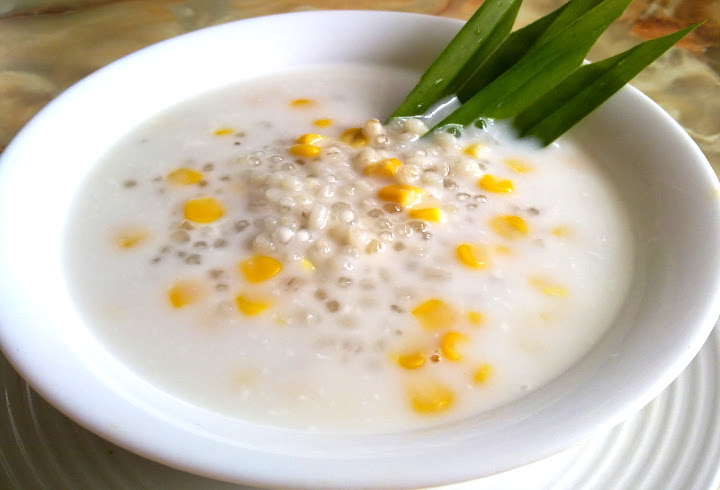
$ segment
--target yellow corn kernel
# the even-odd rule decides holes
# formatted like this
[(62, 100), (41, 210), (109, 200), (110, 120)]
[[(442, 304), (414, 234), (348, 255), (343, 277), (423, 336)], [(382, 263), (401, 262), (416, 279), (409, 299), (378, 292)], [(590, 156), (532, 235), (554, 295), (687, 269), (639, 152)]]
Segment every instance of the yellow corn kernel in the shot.
[(492, 250), (496, 253), (504, 255), (509, 255), (513, 252), (512, 251), (509, 246), (503, 245), (495, 245)]
[(498, 193), (503, 194), (508, 194), (512, 193), (514, 189), (513, 184), (510, 180), (506, 179), (501, 180), (489, 174), (487, 174), (479, 179), (478, 184), (481, 188), (490, 192)]
[(307, 144), (297, 144), (290, 147), (290, 153), (296, 156), (305, 157), (310, 158), (315, 157), (321, 152), (321, 148), (313, 145)]
[(480, 143), (474, 143), (464, 148), (464, 153), (474, 158), (480, 158), (486, 154), (488, 150), (487, 145)]
[(457, 351), (456, 346), (458, 342), (466, 341), (467, 337), (458, 332), (452, 331), (444, 334), (440, 340), (440, 345), (441, 351), (445, 358), (452, 361), (459, 361), (463, 356)]
[(551, 233), (556, 236), (562, 238), (566, 237), (570, 235), (570, 228), (566, 226), (558, 226), (553, 228), (552, 227)]
[(474, 326), (476, 326), (481, 325), (484, 321), (484, 316), (481, 312), (475, 311), (469, 311), (467, 314), (469, 323)]
[(398, 172), (398, 167), (403, 163), (396, 158), (389, 158), (366, 166), (364, 170), (364, 174), (369, 176), (392, 177)]
[(483, 248), (466, 243), (460, 243), (456, 249), (456, 254), (459, 261), (469, 267), (479, 269), (487, 267), (489, 260), (483, 246)]
[(190, 281), (177, 281), (168, 291), (168, 298), (171, 305), (175, 308), (181, 308), (190, 304), (194, 303), (200, 299), (202, 295), (201, 287), (198, 283)]
[(527, 225), (521, 217), (513, 215), (500, 215), (493, 218), (490, 222), (492, 229), (499, 235), (504, 238), (511, 239), (516, 239), (527, 235), (529, 232)]
[(410, 207), (420, 202), (423, 195), (422, 189), (412, 186), (404, 184), (394, 184), (381, 188), (378, 192), (378, 197), (381, 199), (399, 204), (405, 207)]
[(442, 412), (450, 408), (454, 399), (454, 393), (446, 386), (438, 381), (429, 379), (425, 380), (421, 383), (416, 383), (409, 387), (408, 393), (411, 406), (415, 412), (423, 414), (433, 414)]
[(189, 185), (194, 184), (200, 181), (203, 177), (202, 173), (196, 171), (191, 169), (183, 168), (179, 168), (167, 174), (167, 180), (171, 183), (177, 185)]
[(402, 354), (397, 356), (397, 362), (402, 368), (410, 370), (417, 369), (421, 367), (425, 364), (425, 357), (421, 353), (417, 352), (410, 353)]
[(447, 328), (453, 325), (455, 321), (455, 313), (452, 307), (441, 300), (432, 298), (422, 303), (413, 309), (412, 313), (424, 328), (433, 330), (438, 329)]
[(473, 374), (473, 381), (478, 384), (483, 384), (488, 381), (492, 373), (492, 366), (488, 364), (481, 364), (475, 371)]
[(302, 258), (301, 261), (301, 263), (304, 269), (312, 271), (315, 270), (315, 266), (314, 265), (311, 261), (306, 258)]
[(333, 124), (332, 120), (328, 118), (322, 118), (314, 121), (313, 124), (318, 127), (325, 127), (329, 126)]
[(567, 296), (568, 293), (567, 288), (561, 285), (553, 283), (544, 278), (537, 276), (532, 276), (529, 280), (529, 284), (539, 290), (544, 294), (550, 296)]
[(432, 222), (445, 222), (446, 216), (444, 212), (439, 208), (424, 208), (420, 209), (414, 209), (409, 211), (409, 216), (412, 218)]
[(184, 216), (187, 220), (199, 223), (209, 223), (215, 221), (224, 215), (224, 211), (223, 207), (218, 201), (211, 197), (188, 200), (185, 204), (184, 209)]
[(271, 257), (262, 255), (255, 255), (239, 263), (240, 269), (243, 275), (248, 282), (255, 283), (263, 282), (270, 279), (276, 275), (281, 271), (282, 267), (281, 263), (277, 260)]
[(257, 315), (268, 309), (271, 305), (271, 303), (264, 301), (260, 301), (251, 299), (245, 295), (241, 294), (235, 298), (237, 307), (239, 311), (246, 315), (251, 316)]
[(358, 148), (367, 145), (368, 141), (367, 137), (365, 135), (360, 128), (349, 128), (342, 132), (340, 137), (340, 141), (354, 148)]
[(505, 164), (512, 170), (517, 173), (526, 173), (530, 172), (534, 169), (522, 160), (515, 158), (505, 159)]
[(144, 229), (136, 228), (130, 228), (119, 231), (115, 236), (115, 242), (118, 247), (124, 249), (128, 249), (136, 247), (146, 241), (148, 237), (148, 233)]
[(316, 103), (313, 99), (302, 98), (298, 98), (291, 101), (289, 105), (296, 108), (301, 108), (313, 105)]
[(213, 134), (217, 136), (223, 136), (231, 134), (235, 132), (232, 128), (223, 127), (225, 128), (220, 128), (214, 131)]
[(301, 144), (305, 144), (312, 145), (326, 139), (324, 136), (317, 134), (311, 133), (302, 135), (296, 139), (296, 143)]

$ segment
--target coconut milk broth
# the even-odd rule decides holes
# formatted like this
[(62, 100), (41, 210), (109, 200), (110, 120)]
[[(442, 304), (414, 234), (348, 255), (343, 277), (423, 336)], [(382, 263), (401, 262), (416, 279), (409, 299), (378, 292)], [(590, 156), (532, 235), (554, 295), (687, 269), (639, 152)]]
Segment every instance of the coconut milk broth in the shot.
[[(87, 179), (77, 197), (68, 226), (67, 254), (69, 284), (86, 319), (110, 351), (138, 374), (171, 393), (202, 406), (236, 416), (278, 425), (336, 431), (382, 431), (421, 427), (464, 417), (507, 403), (555, 377), (581, 357), (603, 333), (620, 307), (631, 276), (632, 242), (623, 206), (606, 178), (581, 151), (567, 142), (542, 150), (512, 140), (500, 129), (455, 139), (413, 143), (422, 128), (417, 122), (387, 130), (391, 144), (352, 148), (340, 140), (341, 132), (374, 117), (382, 118), (402, 100), (418, 74), (389, 68), (347, 66), (317, 69), (243, 83), (190, 100), (159, 115), (121, 139)], [(401, 177), (366, 176), (362, 169), (391, 155), (409, 165), (418, 150), (430, 154), (413, 185), (426, 190), (422, 205), (442, 209), (445, 223), (408, 218), (408, 210), (378, 197), (378, 191)], [(210, 197), (222, 204), (224, 215), (208, 224), (183, 220), (183, 204), (192, 199)], [(276, 276), (251, 284), (239, 264), (258, 255), (273, 257), (283, 266)], [(419, 312), (430, 300), (450, 308), (451, 325), (424, 329)], [(289, 152), (299, 135), (327, 135), (319, 157), (299, 157)], [(489, 223), (501, 216), (518, 216), (528, 228), (522, 236), (503, 236)], [(293, 217), (308, 221), (313, 205), (327, 206), (330, 216), (324, 229), (290, 222)], [(511, 194), (490, 192), (477, 186), (485, 173), (513, 182)], [(193, 301), (174, 308), (168, 292), (179, 283), (192, 285)], [(470, 244), (486, 265), (470, 268), (458, 258), (458, 244)], [(168, 176), (181, 167), (201, 174), (201, 180), (183, 186), (171, 183)], [(278, 191), (315, 196), (316, 202), (286, 203)], [(345, 229), (354, 223), (367, 231), (361, 237)], [(242, 312), (237, 297), (248, 299), (248, 314)], [(370, 240), (388, 238), (381, 251)], [(474, 152), (466, 149), (478, 141), (482, 143)]]

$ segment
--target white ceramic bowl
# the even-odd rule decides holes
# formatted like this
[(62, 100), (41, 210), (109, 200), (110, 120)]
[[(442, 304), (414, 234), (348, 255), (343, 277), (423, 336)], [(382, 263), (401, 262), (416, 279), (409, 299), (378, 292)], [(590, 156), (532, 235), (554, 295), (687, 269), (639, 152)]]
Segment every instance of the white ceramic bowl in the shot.
[(290, 14), (246, 20), (203, 30), (152, 46), (104, 68), (66, 91), (29, 123), (2, 155), (0, 172), (0, 340), (6, 356), (39, 393), (80, 424), (118, 444), (147, 457), (192, 472), (232, 481), (287, 487), (414, 487), (466, 480), (506, 470), (551, 455), (617, 423), (650, 401), (680, 373), (702, 346), (720, 312), (720, 210), (717, 179), (703, 155), (682, 129), (666, 114), (635, 89), (625, 88), (573, 131), (573, 135), (607, 170), (631, 208), (637, 243), (637, 270), (627, 302), (609, 331), (588, 355), (556, 380), (516, 402), (463, 421), (421, 431), (367, 436), (321, 435), (269, 427), (223, 416), (173, 398), (133, 374), (102, 347), (72, 305), (63, 274), (61, 243), (68, 206), (79, 182), (106, 149), (125, 133), (154, 114), (193, 95), (245, 79), (315, 64), (358, 62), (424, 68), (461, 26), (457, 21), (410, 14), (336, 11)]

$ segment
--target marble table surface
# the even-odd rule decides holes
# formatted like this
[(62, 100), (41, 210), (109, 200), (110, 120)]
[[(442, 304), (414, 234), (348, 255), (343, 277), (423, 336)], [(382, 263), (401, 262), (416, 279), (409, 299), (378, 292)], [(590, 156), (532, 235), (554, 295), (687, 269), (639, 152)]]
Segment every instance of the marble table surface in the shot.
[[(0, 0), (0, 153), (29, 119), (53, 98), (75, 82), (106, 64), (143, 47), (186, 32), (230, 21), (276, 13), (320, 9), (369, 9), (413, 12), (466, 20), (483, 1), (479, 0)], [(703, 19), (708, 21), (631, 82), (659, 104), (682, 125), (703, 151), (716, 171), (720, 171), (720, 0), (634, 0), (622, 17), (601, 38), (589, 55), (590, 60), (600, 59), (628, 48), (641, 40), (659, 36)], [(13, 457), (29, 465), (41, 460), (49, 465), (45, 448), (21, 447), (23, 430), (30, 434), (44, 424), (37, 417), (48, 416), (49, 410), (0, 356), (0, 370), (5, 413), (0, 408), (0, 488), (76, 488), (78, 481), (57, 481), (49, 484), (12, 468)], [(518, 26), (524, 25), (557, 7), (565, 0), (525, 0), (518, 19)], [(26, 410), (33, 417), (26, 428), (18, 425), (11, 410)], [(78, 427), (67, 434), (82, 447), (86, 438), (95, 438)], [(202, 487), (201, 480), (187, 480), (188, 489)], [(106, 451), (123, 451), (107, 443), (102, 446)], [(100, 460), (96, 456), (88, 456), (91, 465)], [(83, 472), (79, 467), (77, 472), (66, 473), (80, 476)], [(116, 487), (109, 479), (107, 488)]]
[[(50, 100), (78, 80), (114, 60), (150, 44), (193, 30), (234, 20), (276, 13), (317, 9), (368, 9), (405, 11), (464, 19), (468, 18), (482, 2), (478, 0), (1, 0), (0, 5), (0, 150), (5, 147), (21, 127)], [(655, 37), (706, 18), (706, 23), (635, 79), (633, 84), (657, 102), (680, 123), (696, 141), (717, 171), (720, 167), (720, 14), (720, 3), (716, 0), (634, 0), (620, 20), (605, 33), (589, 55), (589, 59), (600, 59), (625, 49), (642, 39)], [(526, 24), (555, 8), (564, 0), (525, 0), (518, 19), (518, 26)]]

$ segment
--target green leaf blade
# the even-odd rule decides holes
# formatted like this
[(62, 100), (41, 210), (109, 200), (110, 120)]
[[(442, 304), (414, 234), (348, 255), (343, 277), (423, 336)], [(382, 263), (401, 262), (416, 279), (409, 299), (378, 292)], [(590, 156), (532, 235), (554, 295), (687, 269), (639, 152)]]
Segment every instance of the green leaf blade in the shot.
[(603, 0), (572, 0), (532, 23), (512, 33), (483, 64), (475, 67), (471, 73), (463, 73), (464, 80), (460, 85), (457, 91), (457, 96), (461, 104), (465, 102), (511, 67), (530, 51), (575, 21)]
[(522, 0), (486, 0), (424, 73), (418, 83), (405, 100), (393, 113), (391, 117), (409, 117), (423, 114), (438, 100), (456, 91), (461, 81), (457, 76), (470, 61), (477, 63), (492, 53), (510, 33)]
[(475, 95), (431, 130), (436, 131), (445, 126), (466, 126), (481, 118), (501, 119), (514, 117), (579, 67), (590, 48), (609, 25), (617, 19), (627, 7), (631, 0), (605, 0), (542, 45), (528, 53), (509, 69)]
[(641, 71), (702, 23), (698, 23), (676, 32), (656, 39), (647, 41), (624, 52), (600, 62), (584, 65), (520, 114), (513, 123), (521, 136), (531, 136), (537, 138), (546, 146), (551, 143), (603, 103), (624, 86)]
[(540, 46), (560, 32), (578, 20), (587, 13), (605, 0), (572, 0), (567, 3), (559, 14), (550, 25), (540, 36), (535, 42), (535, 46)]

